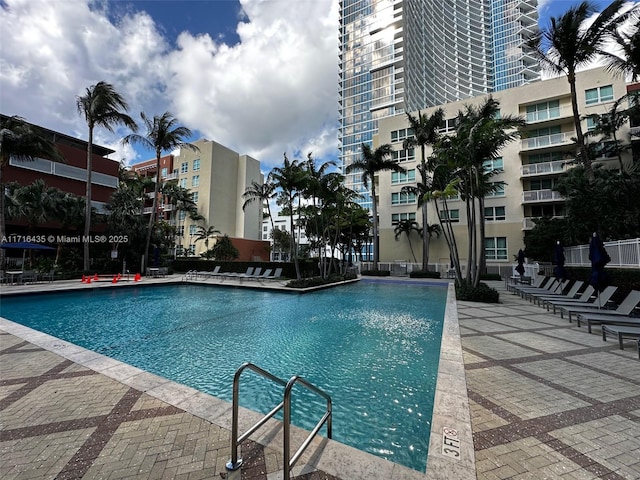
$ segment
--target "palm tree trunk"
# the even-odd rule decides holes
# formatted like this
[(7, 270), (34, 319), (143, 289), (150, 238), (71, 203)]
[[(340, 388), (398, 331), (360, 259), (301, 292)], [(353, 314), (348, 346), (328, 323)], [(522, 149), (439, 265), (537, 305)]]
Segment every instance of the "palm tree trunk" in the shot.
[(83, 269), (84, 273), (89, 273), (90, 263), (90, 244), (89, 240), (91, 220), (92, 175), (92, 156), (93, 134), (93, 125), (90, 123), (87, 151), (87, 170), (86, 193), (85, 218), (83, 246)]
[(584, 140), (584, 135), (582, 129), (581, 121), (578, 107), (576, 87), (576, 79), (574, 71), (569, 71), (567, 76), (570, 87), (571, 99), (575, 130), (576, 130), (576, 137), (579, 151), (581, 155), (586, 177), (589, 181), (593, 181), (595, 177), (594, 176), (592, 165), (588, 150)]
[(141, 266), (141, 272), (143, 275), (147, 266), (148, 268), (148, 259), (150, 244), (153, 228), (155, 221), (155, 216), (157, 208), (157, 203), (159, 190), (160, 178), (160, 155), (158, 152), (157, 157), (157, 165), (156, 180), (154, 188), (154, 193), (151, 213), (148, 228), (146, 240), (145, 249), (143, 257), (143, 262)]
[(484, 211), (484, 197), (479, 197), (478, 201), (479, 213), (478, 211), (479, 225), (479, 247), (478, 251), (479, 259), (478, 263), (479, 265), (479, 273), (476, 281), (474, 285), (477, 286), (479, 285), (480, 275), (484, 273), (486, 268), (486, 260), (485, 243), (486, 233)]
[[(2, 170), (4, 165), (9, 163), (9, 159), (7, 155), (1, 154), (0, 159), (0, 240), (4, 238), (6, 229), (5, 210), (5, 188), (2, 182)], [(0, 269), (4, 270), (5, 266), (6, 253), (4, 249), (0, 249)]]
[(378, 229), (377, 206), (376, 201), (375, 182), (375, 178), (372, 178), (371, 183), (372, 207), (372, 213), (373, 217), (372, 221), (373, 225), (373, 270), (378, 270), (379, 255), (378, 248)]
[(422, 208), (422, 224), (423, 228), (422, 255), (422, 270), (426, 272), (428, 269), (429, 255), (430, 243), (430, 239), (428, 219), (428, 206), (427, 202), (423, 200)]

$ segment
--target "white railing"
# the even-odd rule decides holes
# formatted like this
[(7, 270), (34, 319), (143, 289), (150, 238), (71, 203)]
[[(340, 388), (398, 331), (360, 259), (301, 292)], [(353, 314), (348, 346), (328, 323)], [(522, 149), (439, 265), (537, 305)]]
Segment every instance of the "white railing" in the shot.
[(571, 144), (574, 141), (570, 138), (572, 134), (566, 133), (559, 133), (557, 134), (547, 135), (522, 139), (522, 149), (525, 150), (541, 148), (557, 145)]
[(523, 191), (522, 197), (523, 203), (537, 202), (556, 201), (561, 201), (565, 199), (557, 192), (550, 189), (541, 190)]
[[(608, 242), (604, 242), (605, 249), (611, 258), (611, 262), (606, 266), (617, 267), (636, 268), (640, 267), (640, 238), (635, 239), (621, 240)], [(589, 244), (585, 245), (580, 245), (572, 247), (565, 247), (564, 251), (566, 260), (565, 263), (568, 266), (592, 266), (589, 257)]]
[(149, 214), (153, 211), (153, 207), (144, 207), (143, 212), (144, 215)]
[(565, 107), (557, 107), (553, 108), (549, 108), (549, 109), (526, 113), (526, 119), (527, 123), (534, 123), (541, 122), (553, 119), (572, 116), (571, 108)]
[(165, 181), (169, 181), (178, 179), (178, 174), (176, 173), (172, 173), (164, 176), (161, 178)]
[(555, 173), (563, 173), (566, 169), (567, 162), (563, 161), (553, 161), (551, 162), (546, 162), (523, 165), (521, 168), (521, 173), (523, 177)]

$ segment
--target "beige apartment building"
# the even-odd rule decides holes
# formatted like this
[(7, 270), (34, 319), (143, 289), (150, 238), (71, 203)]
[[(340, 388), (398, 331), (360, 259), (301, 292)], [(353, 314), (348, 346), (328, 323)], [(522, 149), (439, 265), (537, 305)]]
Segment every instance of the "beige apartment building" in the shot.
[[(519, 115), (527, 120), (526, 135), (503, 148), (500, 158), (487, 163), (487, 167), (498, 173), (492, 178), (501, 183), (496, 193), (485, 200), (487, 265), (513, 263), (515, 254), (524, 246), (523, 238), (526, 232), (534, 227), (533, 219), (541, 216), (564, 217), (564, 199), (552, 189), (561, 174), (572, 166), (566, 164), (575, 154), (575, 147), (572, 140), (575, 136), (569, 87), (566, 77), (560, 77), (493, 93), (493, 98), (500, 101), (500, 115)], [(406, 234), (395, 239), (394, 227), (402, 220), (415, 220), (422, 226), (416, 198), (400, 192), (404, 185), (414, 185), (419, 177), (420, 148), (403, 150), (403, 141), (410, 132), (405, 114), (379, 120), (378, 134), (374, 138), (374, 147), (390, 142), (394, 151), (393, 156), (407, 170), (406, 174), (382, 172), (377, 177), (378, 208), (380, 232), (380, 262), (414, 262)], [(579, 73), (577, 77), (577, 91), (580, 115), (584, 117), (596, 113), (601, 114), (610, 109), (615, 100), (627, 93), (627, 85), (623, 78), (613, 76), (601, 67)], [(459, 200), (449, 201), (450, 220), (454, 225), (461, 260), (466, 263), (467, 242), (465, 204)], [(444, 239), (433, 236), (430, 249), (430, 269), (444, 270), (449, 264), (449, 249)], [(453, 119), (467, 104), (481, 104), (489, 95), (482, 95), (469, 100), (441, 105), (447, 120), (441, 131), (446, 134), (453, 131)], [(598, 158), (594, 164), (601, 163), (607, 168), (618, 168), (619, 163), (617, 158)], [(421, 262), (421, 239), (415, 233), (412, 242), (417, 261)], [(429, 223), (437, 223), (437, 216), (434, 206), (429, 204)], [(629, 142), (629, 124), (618, 135), (619, 139)], [(593, 128), (592, 122), (584, 118), (583, 132)], [(435, 107), (421, 111), (427, 115), (434, 113)], [(631, 153), (625, 153), (625, 162), (632, 162)], [(432, 151), (427, 147), (426, 155)]]
[[(173, 211), (173, 206), (163, 201), (159, 202), (159, 212), (164, 212), (165, 218), (177, 228), (178, 255), (182, 255), (182, 249), (188, 250), (190, 255), (200, 255), (205, 249), (203, 240), (195, 241), (197, 226), (213, 226), (222, 233), (234, 238), (253, 240), (261, 240), (262, 210), (258, 202), (251, 203), (243, 210), (243, 194), (253, 181), (262, 184), (263, 180), (259, 161), (247, 155), (242, 155), (212, 140), (202, 139), (191, 143), (198, 147), (199, 151), (182, 149), (178, 155), (172, 155), (161, 158), (161, 178), (163, 182), (175, 182), (192, 192), (199, 214), (205, 218), (200, 221), (192, 221), (184, 211)], [(133, 170), (143, 175), (155, 175), (156, 161), (150, 160), (132, 166)], [(210, 248), (213, 240), (209, 241)]]

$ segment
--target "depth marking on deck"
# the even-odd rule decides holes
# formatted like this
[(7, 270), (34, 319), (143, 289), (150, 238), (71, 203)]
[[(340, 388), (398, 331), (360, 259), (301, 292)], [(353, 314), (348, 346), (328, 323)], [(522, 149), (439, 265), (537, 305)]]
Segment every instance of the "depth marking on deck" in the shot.
[(458, 437), (458, 433), (456, 429), (449, 427), (443, 427), (442, 438), (442, 454), (454, 458), (459, 459), (461, 455), (460, 446), (460, 441)]

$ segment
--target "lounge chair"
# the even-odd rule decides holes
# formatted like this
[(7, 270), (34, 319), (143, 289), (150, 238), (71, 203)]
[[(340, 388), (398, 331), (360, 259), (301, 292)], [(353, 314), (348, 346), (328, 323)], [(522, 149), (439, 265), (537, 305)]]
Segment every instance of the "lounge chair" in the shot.
[(267, 278), (270, 276), (273, 270), (271, 269), (267, 269), (261, 274), (256, 274), (243, 277), (244, 278), (255, 280), (259, 280)]
[(542, 289), (535, 288), (531, 289), (520, 289), (518, 293), (523, 299), (528, 299), (531, 294), (541, 293), (546, 294), (554, 292), (558, 289), (561, 284), (557, 279), (552, 279), (548, 281)]
[[(607, 287), (594, 301), (585, 305), (565, 305), (560, 307), (561, 317), (564, 317), (564, 313), (566, 313), (570, 322), (572, 321), (573, 317), (582, 312), (589, 313), (589, 312), (596, 313), (611, 313), (617, 311), (610, 308), (605, 308), (611, 297), (618, 287)], [(626, 308), (626, 299), (618, 308), (622, 307)], [(629, 312), (633, 309), (632, 307)]]
[(566, 301), (554, 303), (554, 313), (556, 313), (556, 307), (560, 312), (561, 318), (564, 318), (564, 313), (572, 309), (601, 309), (605, 306), (617, 289), (614, 285), (606, 288), (590, 301), (586, 303), (581, 303)]
[(260, 266), (254, 270), (254, 267), (248, 267), (245, 273), (231, 272), (224, 273), (223, 276), (226, 278), (242, 278), (256, 274), (258, 274), (261, 270)]
[[(623, 326), (603, 324), (602, 327), (602, 335), (603, 341), (606, 341), (607, 334), (616, 335), (618, 339), (620, 349), (623, 350), (624, 349), (623, 342), (624, 339), (636, 339), (636, 343), (640, 346), (640, 326), (636, 327), (630, 326)], [(638, 352), (640, 360), (640, 348)]]
[(548, 312), (553, 305), (553, 313), (556, 314), (556, 306), (563, 305), (588, 304), (591, 298), (591, 296), (595, 291), (594, 286), (588, 285), (578, 298), (572, 299), (566, 298), (550, 298), (543, 300), (542, 305), (546, 307)]
[(219, 276), (219, 274), (221, 266), (220, 265), (216, 265), (218, 266), (215, 266), (214, 270), (209, 272), (203, 272), (203, 275), (210, 278), (212, 277)]
[(578, 326), (584, 321), (587, 323), (589, 333), (591, 333), (591, 325), (597, 324), (608, 323), (614, 324), (618, 321), (625, 321), (629, 320), (628, 325), (636, 324), (640, 325), (640, 318), (629, 316), (634, 309), (640, 305), (640, 291), (632, 290), (615, 310), (595, 310), (573, 311), (576, 313)]
[(581, 288), (584, 284), (583, 280), (574, 282), (574, 283), (566, 294), (560, 293), (552, 293), (541, 295), (534, 295), (533, 297), (534, 303), (541, 306), (544, 302), (544, 300), (551, 299), (571, 299), (575, 298)]
[(512, 284), (507, 286), (508, 290), (514, 294), (519, 294), (520, 290), (537, 288), (538, 289), (544, 288), (547, 282), (551, 281), (552, 277), (548, 277), (540, 277), (534, 285), (518, 284)]
[(283, 268), (276, 268), (276, 269), (272, 277), (268, 277), (271, 279), (279, 279), (282, 275)]
[(537, 303), (535, 299), (540, 296), (556, 295), (561, 296), (570, 283), (570, 280), (565, 280), (561, 282), (558, 281), (555, 287), (551, 287), (550, 291), (544, 292), (538, 292), (530, 291), (525, 293), (524, 297), (533, 303)]

